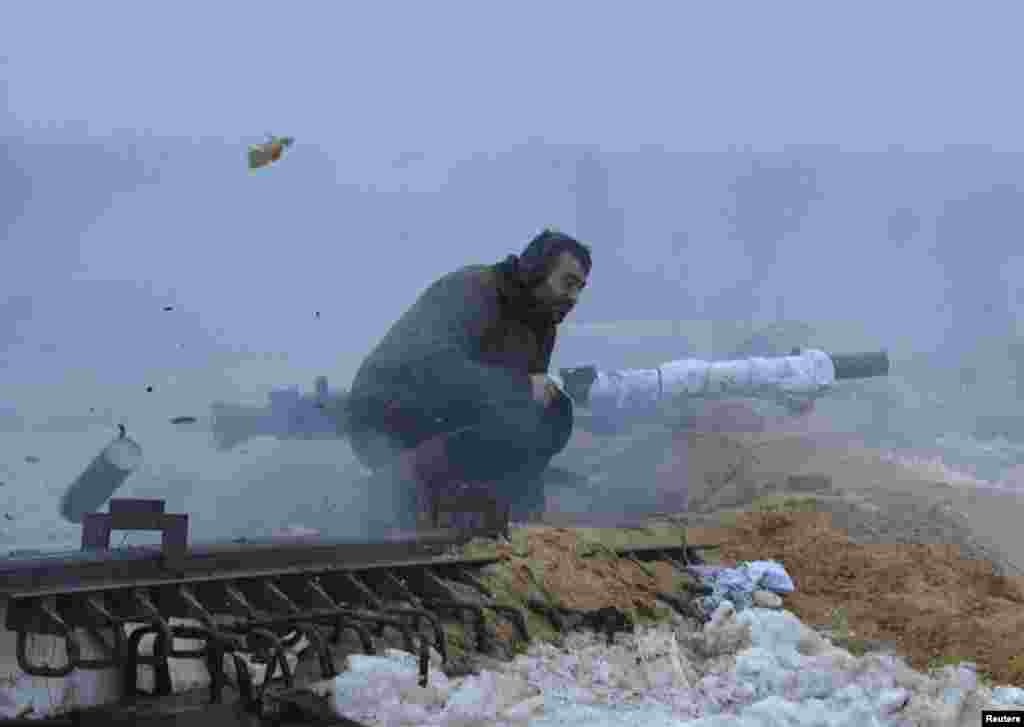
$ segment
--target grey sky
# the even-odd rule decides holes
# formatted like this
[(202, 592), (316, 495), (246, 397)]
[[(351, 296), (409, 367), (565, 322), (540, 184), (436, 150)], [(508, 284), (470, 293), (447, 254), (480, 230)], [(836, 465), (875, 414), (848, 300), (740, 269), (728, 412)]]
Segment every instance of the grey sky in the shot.
[[(579, 206), (570, 190), (573, 160), (553, 175), (542, 147), (524, 150), (526, 140), (646, 155), (605, 158), (612, 204), (628, 208), (627, 221), (599, 219), (600, 264), (634, 276), (661, 271), (669, 227), (697, 227), (720, 213), (721, 197), (748, 162), (719, 160), (683, 180), (657, 153), (830, 144), (845, 152), (903, 146), (937, 151), (960, 141), (1019, 150), (1020, 106), (1015, 89), (1019, 11), (1012, 4), (870, 3), (845, 4), (783, 3), (714, 6), (692, 3), (385, 3), (310, 4), (288, 10), (279, 4), (176, 4), (173, 9), (94, 2), (46, 7), (24, 2), (7, 7), (1, 37), (8, 104), (1, 132), (21, 145), (11, 176), (29, 180), (27, 209), (7, 227), (5, 290), (34, 295), (37, 323), (57, 304), (66, 311), (71, 282), (126, 281), (196, 317), (210, 337), (294, 350), (299, 342), (319, 356), (307, 318), (317, 308), (350, 322), (362, 350), (433, 276), (462, 263), (497, 259), (545, 223), (575, 226)], [(280, 167), (251, 178), (243, 172), (244, 145), (269, 131), (296, 135), (299, 143)], [(743, 247), (715, 246), (716, 265), (699, 264), (690, 285), (711, 293), (742, 280)], [(78, 314), (109, 315), (120, 292), (101, 305), (105, 292), (74, 296)], [(64, 143), (103, 156), (37, 163)], [(867, 196), (878, 184), (850, 185), (841, 173), (818, 176)], [(394, 160), (407, 151), (424, 155), (397, 169)], [(836, 236), (830, 217), (818, 217), (823, 233)]]
[(1021, 108), (1015, 89), (1020, 57), (1019, 4), (918, 2), (788, 3), (429, 2), (310, 3), (286, 7), (280, 3), (175, 3), (172, 7), (107, 1), (51, 5), (22, 2), (6, 6), (0, 45), (7, 60), (9, 107), (18, 119), (31, 124), (84, 120), (98, 133), (111, 128), (150, 129), (154, 134), (243, 139), (272, 127), (317, 144), (340, 163), (340, 179), (367, 181), (375, 158), (407, 147), (444, 151), (489, 149), (536, 134), (556, 143), (598, 143), (610, 149), (653, 143), (671, 149), (721, 149), (730, 144), (841, 143), (849, 150), (876, 149), (896, 141), (931, 149), (953, 142), (982, 142), (1019, 150)]
[[(578, 231), (596, 248), (593, 281), (573, 321), (712, 319), (730, 324), (758, 314), (828, 322), (836, 347), (933, 352), (955, 323), (960, 335), (1012, 336), (1022, 307), (1019, 198), (1022, 109), (1018, 87), (1022, 12), (1017, 4), (910, 2), (806, 3), (442, 2), (132, 4), (97, 1), (86, 3), (8, 3), (0, 27), (0, 193), (0, 410), (72, 417), (94, 408), (143, 429), (174, 415), (200, 413), (213, 397), (261, 399), (272, 385), (309, 385), (318, 373), (345, 387), (362, 355), (428, 283), (457, 266), (501, 259), (547, 223)], [(712, 353), (708, 340), (657, 338), (640, 345), (606, 336), (567, 335), (555, 357), (563, 365), (598, 357), (606, 366), (653, 365), (674, 356)], [(244, 148), (267, 132), (294, 135), (298, 142), (279, 165), (250, 177)], [(154, 449), (158, 426), (145, 447), (157, 473), (181, 453)], [(192, 464), (193, 472), (225, 467), (223, 458)], [(962, 304), (959, 319), (944, 307), (950, 290)]]

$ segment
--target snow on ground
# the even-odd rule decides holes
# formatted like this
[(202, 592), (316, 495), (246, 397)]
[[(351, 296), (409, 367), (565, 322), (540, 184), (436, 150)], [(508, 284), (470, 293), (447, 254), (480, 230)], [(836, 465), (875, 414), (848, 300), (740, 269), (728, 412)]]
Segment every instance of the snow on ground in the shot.
[[(328, 699), (338, 714), (378, 727), (467, 727), (532, 725), (536, 727), (726, 727), (828, 726), (835, 727), (955, 727), (977, 724), (980, 709), (1024, 708), (1024, 688), (982, 686), (970, 664), (962, 664), (927, 675), (913, 671), (894, 655), (878, 654), (855, 657), (833, 645), (788, 612), (755, 608), (736, 613), (725, 603), (701, 629), (684, 619), (619, 635), (610, 646), (603, 635), (584, 632), (569, 634), (560, 646), (538, 641), (514, 660), (467, 677), (449, 678), (440, 670), (440, 657), (433, 651), (428, 687), (418, 687), (417, 659), (409, 653), (388, 649), (383, 656), (350, 655), (342, 675), (313, 685), (312, 691)], [(120, 683), (113, 670), (82, 679), (9, 679), (0, 686), (0, 716), (11, 717), (31, 709), (33, 717), (52, 716), (73, 705), (99, 703), (116, 692)], [(201, 661), (171, 659), (172, 682), (176, 692), (208, 686), (210, 677)], [(180, 639), (177, 648), (195, 648), (199, 644)], [(145, 637), (142, 649), (152, 648), (152, 637)], [(293, 670), (297, 657), (288, 654)]]
[(608, 727), (759, 727), (827, 725), (831, 727), (917, 726), (940, 727), (978, 724), (980, 710), (1024, 704), (1024, 689), (983, 687), (969, 663), (927, 675), (916, 672), (895, 656), (878, 654), (855, 657), (834, 646), (787, 611), (749, 609), (737, 614), (726, 603), (700, 631), (679, 622), (617, 636), (613, 646), (594, 633), (570, 634), (562, 648), (539, 642), (502, 669), (453, 680), (432, 669), (427, 688), (418, 687), (415, 657), (394, 650), (381, 657), (350, 656), (349, 669), (333, 680), (314, 685), (318, 694), (331, 697), (336, 713), (380, 727), (431, 725), (442, 727), (497, 725)]
[(885, 451), (883, 459), (906, 467), (924, 476), (956, 486), (977, 488), (983, 490), (1024, 490), (1024, 446), (1002, 438), (985, 441), (969, 436), (953, 432), (949, 432), (936, 439), (933, 446), (914, 450)]

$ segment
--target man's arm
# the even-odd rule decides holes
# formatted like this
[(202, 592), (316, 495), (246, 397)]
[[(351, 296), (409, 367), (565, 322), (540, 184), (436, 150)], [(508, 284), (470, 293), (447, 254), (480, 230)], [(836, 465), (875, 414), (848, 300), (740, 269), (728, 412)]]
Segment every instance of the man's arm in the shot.
[(445, 280), (431, 296), (429, 328), (434, 331), (435, 337), (418, 366), (422, 383), (432, 388), (449, 400), (473, 401), (518, 399), (531, 396), (529, 375), (505, 367), (485, 364), (479, 360), (483, 335), (500, 321), (501, 313), (497, 290), (478, 277), (460, 276)]

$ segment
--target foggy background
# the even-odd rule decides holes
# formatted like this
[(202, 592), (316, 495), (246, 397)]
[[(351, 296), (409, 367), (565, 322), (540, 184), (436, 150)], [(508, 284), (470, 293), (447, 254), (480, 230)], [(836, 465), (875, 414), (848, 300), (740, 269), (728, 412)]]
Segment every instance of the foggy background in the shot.
[[(779, 324), (772, 346), (815, 345), (837, 353), (888, 348), (895, 368), (890, 379), (853, 384), (819, 406), (833, 426), (885, 447), (938, 448), (944, 458), (992, 477), (1022, 460), (1018, 400), (1024, 393), (1024, 350), (1018, 338), (1024, 295), (1021, 106), (1015, 83), (1020, 60), (1016, 6), (860, 3), (847, 7), (802, 4), (704, 8), (695, 4), (373, 3), (286, 9), (278, 4), (175, 5), (173, 11), (94, 2), (46, 10), (24, 2), (6, 9), (0, 48), (0, 368), (0, 546), (77, 541), (78, 528), (56, 521), (56, 499), (123, 422), (145, 452), (145, 464), (118, 494), (166, 498), (169, 510), (190, 512), (194, 537), (259, 532), (339, 502), (357, 529), (362, 510), (346, 506), (358, 470), (344, 442), (258, 439), (233, 452), (215, 452), (204, 419), (213, 400), (262, 404), (272, 388), (297, 385), (308, 391), (316, 374), (346, 388), (362, 357), (427, 284), (459, 265), (497, 262), (546, 225), (555, 225), (594, 246), (594, 270), (584, 298), (562, 331), (553, 365), (653, 366), (675, 357), (729, 357), (751, 334)], [(298, 140), (280, 163), (253, 176), (246, 172), (245, 148), (271, 132)], [(200, 416), (193, 428), (173, 427), (169, 417)]]

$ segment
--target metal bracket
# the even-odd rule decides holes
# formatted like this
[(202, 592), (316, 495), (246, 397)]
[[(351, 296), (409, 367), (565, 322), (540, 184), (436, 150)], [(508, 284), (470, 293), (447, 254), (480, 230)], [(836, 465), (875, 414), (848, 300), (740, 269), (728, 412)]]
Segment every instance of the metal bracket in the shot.
[(185, 555), (187, 548), (188, 514), (165, 514), (165, 500), (114, 498), (109, 501), (109, 513), (89, 513), (84, 516), (81, 547), (83, 551), (94, 550), (109, 550), (112, 530), (158, 531), (162, 533), (162, 551), (166, 562), (180, 561)]

